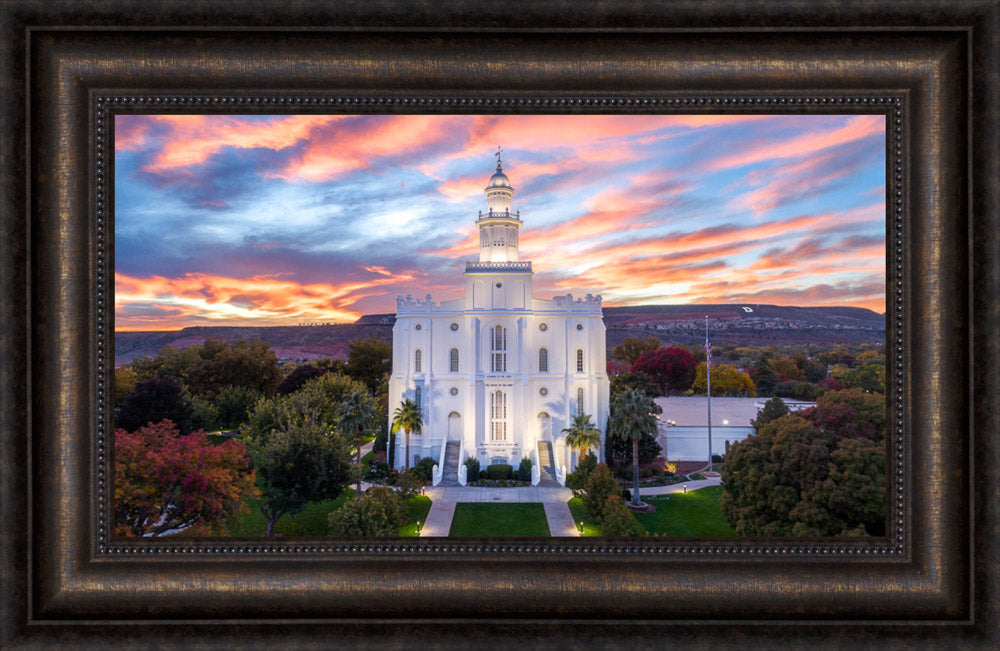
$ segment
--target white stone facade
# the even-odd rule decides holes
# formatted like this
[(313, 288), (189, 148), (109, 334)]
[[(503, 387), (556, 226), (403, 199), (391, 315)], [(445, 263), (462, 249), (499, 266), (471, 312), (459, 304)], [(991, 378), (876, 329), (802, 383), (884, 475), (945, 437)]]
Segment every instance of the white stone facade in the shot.
[[(517, 232), (521, 224), (519, 214), (510, 211), (511, 187), (498, 158), (497, 170), (486, 188), (488, 211), (479, 215), (480, 260), (466, 262), (464, 298), (441, 302), (409, 296), (397, 298), (397, 316), (393, 332), (393, 361), (389, 387), (389, 416), (407, 397), (418, 402), (424, 416), (421, 435), (410, 435), (410, 464), (418, 457), (440, 458), (446, 441), (460, 441), (463, 457), (476, 456), (483, 467), (496, 461), (517, 466), (523, 456), (533, 458), (538, 442), (551, 442), (555, 469), (571, 472), (577, 456), (567, 448), (563, 432), (579, 409), (590, 415), (594, 424), (603, 432), (608, 418), (609, 383), (606, 373), (606, 345), (600, 295), (574, 299), (570, 294), (547, 300), (533, 298), (531, 262), (518, 260)], [(395, 467), (404, 467), (405, 436), (400, 432), (396, 440)]]

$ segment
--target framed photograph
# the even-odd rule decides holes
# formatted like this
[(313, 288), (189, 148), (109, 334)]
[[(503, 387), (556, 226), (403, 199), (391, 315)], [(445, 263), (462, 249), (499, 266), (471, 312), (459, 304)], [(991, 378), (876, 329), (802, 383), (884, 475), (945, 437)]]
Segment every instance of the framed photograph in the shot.
[[(991, 502), (997, 462), (997, 232), (999, 159), (995, 144), (999, 9), (990, 2), (939, 5), (933, 13), (883, 2), (859, 10), (778, 4), (736, 11), (719, 3), (677, 7), (599, 4), (585, 12), (460, 5), (421, 13), (403, 5), (198, 6), (121, 3), (96, 8), (14, 2), (0, 8), (3, 38), (2, 184), (4, 327), (2, 484), (4, 609), (0, 634), (5, 645), (270, 646), (401, 644), (418, 639), (443, 647), (496, 638), (577, 646), (650, 645), (668, 639), (713, 646), (806, 644), (844, 637), (883, 644), (996, 645), (996, 511)], [(885, 529), (868, 536), (618, 537), (506, 538), (122, 537), (115, 529), (113, 482), (115, 335), (128, 318), (202, 323), (215, 285), (166, 290), (127, 270), (206, 255), (233, 269), (232, 250), (187, 251), (200, 210), (231, 221), (226, 199), (255, 193), (260, 203), (241, 218), (282, 221), (283, 201), (310, 201), (267, 194), (267, 179), (293, 173), (303, 178), (355, 162), (372, 169), (373, 139), (309, 166), (309, 142), (290, 152), (272, 138), (235, 146), (204, 124), (239, 123), (230, 133), (250, 134), (250, 123), (398, 120), (382, 142), (388, 153), (420, 150), (414, 134), (399, 125), (414, 116), (430, 121), (545, 118), (537, 135), (521, 143), (484, 142), (483, 212), (460, 233), (417, 229), (401, 203), (381, 230), (403, 229), (455, 253), (458, 294), (431, 272), (387, 309), (362, 296), (336, 307), (350, 314), (392, 314), (407, 327), (406, 365), (390, 400), (416, 398), (423, 381), (421, 329), (460, 334), (469, 322), (444, 309), (448, 300), (514, 301), (525, 271), (518, 246), (545, 259), (544, 243), (517, 239), (522, 220), (509, 196), (519, 188), (514, 161), (564, 125), (586, 117), (615, 144), (612, 120), (827, 120), (817, 140), (830, 144), (833, 132), (878, 131), (885, 267), (860, 270), (841, 287), (882, 281), (885, 319)], [(473, 432), (461, 450), (475, 448), (483, 463), (550, 460), (554, 481), (578, 459), (553, 439), (550, 453), (534, 402), (528, 443), (505, 435), (507, 348), (521, 341), (489, 324), (494, 388), (478, 430), (445, 410), (440, 427)], [(549, 275), (534, 268), (535, 280), (572, 295), (569, 311), (628, 290), (607, 273)], [(423, 175), (471, 176), (462, 157), (428, 150)], [(291, 290), (261, 287), (224, 303), (239, 311)], [(600, 412), (600, 379), (578, 370), (586, 411)], [(364, 284), (417, 269), (408, 264), (369, 264)], [(397, 163), (383, 173), (404, 193), (422, 180)], [(608, 178), (641, 155), (624, 133)], [(171, 140), (169, 125), (204, 123), (168, 151), (147, 143)], [(803, 157), (835, 175), (868, 154), (855, 152), (836, 163)], [(448, 445), (420, 439), (417, 456), (447, 459)], [(795, 171), (784, 169), (771, 190), (790, 197)], [(587, 364), (587, 344), (551, 362)], [(359, 182), (356, 203), (391, 192)], [(632, 201), (665, 189), (657, 183), (622, 193)], [(336, 314), (304, 310), (302, 321), (341, 321)], [(740, 197), (739, 179), (728, 178), (717, 191)], [(605, 212), (591, 221), (600, 228), (624, 225)], [(563, 336), (589, 328), (582, 311)], [(266, 248), (288, 233), (241, 243)], [(151, 244), (122, 254), (118, 240)], [(259, 277), (303, 287), (309, 278), (276, 278)], [(222, 277), (203, 264), (189, 273)], [(414, 453), (397, 440), (405, 466)], [(163, 223), (166, 204), (177, 223)]]

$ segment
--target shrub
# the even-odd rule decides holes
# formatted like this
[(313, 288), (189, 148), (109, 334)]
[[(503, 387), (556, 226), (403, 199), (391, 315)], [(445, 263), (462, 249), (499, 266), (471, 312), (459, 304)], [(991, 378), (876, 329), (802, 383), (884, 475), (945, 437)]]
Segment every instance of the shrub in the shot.
[(517, 479), (521, 481), (531, 482), (532, 478), (532, 461), (528, 456), (521, 459), (517, 473)]
[(479, 473), (479, 479), (487, 479), (488, 475), (486, 470), (481, 470)]
[(647, 466), (643, 466), (645, 467), (640, 467), (640, 478), (647, 479), (652, 477), (655, 473), (654, 468)]
[(513, 470), (511, 464), (491, 464), (486, 468), (487, 479), (500, 479), (504, 480), (512, 478)]
[(612, 475), (610, 469), (604, 464), (597, 464), (585, 484), (585, 493), (582, 497), (583, 504), (589, 515), (600, 524), (603, 517), (604, 509), (609, 497), (619, 498), (621, 490), (617, 482)]
[(723, 456), (718, 454), (713, 454), (712, 457), (712, 462), (715, 463), (722, 463), (723, 461)]
[(582, 491), (590, 475), (597, 465), (597, 460), (595, 455), (591, 452), (580, 461), (574, 472), (568, 474), (566, 480), (566, 486), (576, 491)]
[(467, 482), (471, 483), (477, 480), (480, 476), (481, 472), (480, 467), (480, 463), (476, 457), (468, 457), (464, 460), (464, 464), (467, 470)]
[(350, 499), (340, 508), (330, 513), (329, 520), (330, 535), (344, 537), (374, 537), (397, 536), (400, 527), (406, 520), (404, 499), (397, 492), (385, 487), (375, 487), (370, 489), (359, 499)]
[(431, 457), (423, 457), (417, 461), (412, 470), (423, 482), (427, 482), (431, 481), (433, 474), (433, 468), (437, 461)]
[(380, 482), (387, 479), (391, 470), (387, 462), (382, 461), (372, 460), (369, 464), (368, 468), (363, 477), (366, 481), (373, 482)]
[(401, 496), (405, 500), (412, 496), (419, 494), (423, 487), (424, 483), (418, 475), (412, 469), (405, 472), (398, 474), (395, 484)]
[(625, 503), (613, 496), (608, 498), (603, 506), (603, 518), (600, 523), (601, 531), (603, 535), (611, 537), (633, 537), (646, 535), (646, 530), (632, 515)]
[(373, 443), (373, 451), (378, 452), (387, 452), (388, 438), (388, 432), (383, 423), (379, 430)]
[(669, 474), (676, 474), (677, 470), (677, 466), (675, 462), (664, 462), (664, 468), (665, 472)]

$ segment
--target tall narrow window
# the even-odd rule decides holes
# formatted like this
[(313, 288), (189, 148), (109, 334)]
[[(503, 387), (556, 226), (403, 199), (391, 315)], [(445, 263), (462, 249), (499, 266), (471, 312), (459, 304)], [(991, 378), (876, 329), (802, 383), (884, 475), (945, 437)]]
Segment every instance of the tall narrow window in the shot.
[(578, 388), (577, 395), (577, 414), (584, 414), (584, 390), (582, 387)]
[(576, 356), (576, 367), (577, 372), (584, 372), (584, 353), (582, 349), (577, 349)]
[(420, 407), (422, 398), (422, 390), (420, 386), (416, 386), (414, 394), (414, 401), (418, 407)]
[(414, 372), (420, 373), (422, 369), (422, 351), (418, 348), (414, 353)]
[(450, 351), (450, 372), (459, 372), (459, 352), (457, 348), (452, 348)]
[(546, 348), (542, 348), (539, 350), (538, 361), (538, 372), (548, 372), (548, 352)]
[(506, 395), (503, 391), (498, 389), (491, 394), (491, 419), (492, 441), (505, 441), (507, 437), (506, 406)]
[(498, 325), (492, 330), (491, 343), (491, 372), (506, 372), (506, 352), (507, 348), (506, 335), (506, 329)]

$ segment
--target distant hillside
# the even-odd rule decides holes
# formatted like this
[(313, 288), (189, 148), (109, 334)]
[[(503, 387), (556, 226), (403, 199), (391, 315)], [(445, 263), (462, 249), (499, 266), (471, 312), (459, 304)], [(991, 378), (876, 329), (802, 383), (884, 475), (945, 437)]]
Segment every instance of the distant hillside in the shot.
[(609, 349), (620, 344), (628, 336), (656, 336), (666, 343), (686, 344), (703, 343), (705, 338), (705, 316), (709, 316), (709, 328), (712, 342), (716, 344), (754, 345), (865, 343), (880, 343), (885, 341), (885, 316), (864, 308), (846, 307), (802, 307), (748, 304), (710, 304), (706, 305), (673, 305), (604, 307), (604, 318), (607, 329), (607, 345)]
[[(885, 342), (885, 316), (863, 308), (841, 307), (793, 307), (766, 305), (658, 305), (658, 306), (604, 307), (608, 350), (620, 344), (628, 336), (658, 336), (664, 343), (689, 344), (704, 342), (704, 317), (708, 314), (712, 343), (744, 345), (820, 344)], [(115, 332), (115, 365), (127, 364), (135, 358), (154, 355), (167, 344), (180, 348), (202, 343), (209, 338), (230, 340), (258, 338), (269, 343), (280, 359), (314, 359), (326, 357), (346, 360), (348, 343), (356, 338), (371, 335), (391, 342), (394, 314), (364, 315), (353, 324), (285, 326), (195, 326), (173, 331)]]

